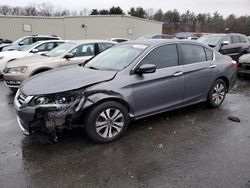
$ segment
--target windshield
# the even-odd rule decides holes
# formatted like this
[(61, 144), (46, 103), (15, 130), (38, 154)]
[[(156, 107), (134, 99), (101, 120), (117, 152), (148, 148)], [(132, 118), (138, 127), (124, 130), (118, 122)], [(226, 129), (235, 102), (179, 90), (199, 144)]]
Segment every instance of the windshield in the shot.
[(97, 56), (86, 64), (85, 67), (87, 67), (100, 70), (110, 70), (119, 71), (123, 69), (129, 65), (138, 55), (142, 53), (143, 50), (147, 48), (147, 46), (146, 45), (128, 44), (125, 44), (121, 45), (115, 46), (106, 50)]
[(218, 36), (206, 35), (204, 36), (203, 36), (197, 39), (197, 41), (198, 41), (204, 44), (209, 45), (215, 46), (219, 43), (223, 36), (220, 36), (216, 35)]
[(72, 48), (72, 47), (76, 45), (77, 44), (67, 42), (67, 43), (62, 44), (59, 46), (46, 53), (45, 56), (53, 57), (57, 57), (62, 55), (63, 54), (68, 50)]
[(41, 42), (36, 42), (34, 43), (29, 45), (24, 47), (25, 48), (21, 48), (20, 51), (28, 51), (32, 50), (35, 46), (39, 44)]

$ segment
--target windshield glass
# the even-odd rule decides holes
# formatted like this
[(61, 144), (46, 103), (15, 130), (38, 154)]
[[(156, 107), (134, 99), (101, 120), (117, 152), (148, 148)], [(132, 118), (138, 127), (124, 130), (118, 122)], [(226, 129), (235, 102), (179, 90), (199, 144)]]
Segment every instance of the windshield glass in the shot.
[(223, 36), (218, 36), (207, 35), (203, 36), (197, 39), (197, 41), (198, 41), (202, 43), (207, 45), (211, 45), (215, 46), (219, 43)]
[(123, 69), (129, 65), (138, 55), (142, 53), (143, 50), (147, 48), (147, 46), (146, 45), (128, 44), (122, 44), (124, 45), (120, 45), (112, 47), (106, 50), (94, 58), (85, 65), (85, 67), (87, 67), (100, 70), (110, 70), (119, 71)]
[(45, 56), (53, 57), (57, 57), (62, 55), (63, 54), (68, 50), (72, 48), (72, 47), (76, 45), (77, 44), (67, 42), (67, 43), (62, 44), (59, 46), (46, 53)]
[(39, 44), (39, 42), (35, 42), (35, 43), (29, 45), (24, 47), (25, 48), (21, 48), (20, 51), (28, 51), (32, 50), (35, 46)]

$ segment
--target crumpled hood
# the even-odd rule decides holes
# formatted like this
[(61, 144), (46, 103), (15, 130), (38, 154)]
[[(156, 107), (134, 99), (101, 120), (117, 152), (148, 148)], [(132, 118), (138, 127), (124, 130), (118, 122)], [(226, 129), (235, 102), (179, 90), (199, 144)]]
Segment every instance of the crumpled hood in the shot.
[(5, 66), (8, 68), (16, 67), (21, 66), (25, 66), (31, 64), (41, 63), (45, 63), (58, 62), (58, 57), (48, 57), (37, 54), (34, 55), (30, 57), (26, 57), (21, 59), (18, 59), (12, 62), (10, 62)]
[(77, 89), (98, 83), (109, 80), (113, 79), (116, 74), (116, 71), (105, 71), (95, 70), (83, 67), (76, 65), (70, 66), (51, 70), (34, 76), (24, 81), (19, 90), (26, 96), (50, 94), (68, 91)]

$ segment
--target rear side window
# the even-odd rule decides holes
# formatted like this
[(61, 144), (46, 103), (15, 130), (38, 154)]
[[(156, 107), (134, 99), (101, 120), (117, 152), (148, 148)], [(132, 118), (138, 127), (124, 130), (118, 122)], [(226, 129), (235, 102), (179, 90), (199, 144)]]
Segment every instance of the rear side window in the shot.
[(165, 68), (174, 66), (178, 66), (178, 53), (176, 44), (168, 44), (170, 45), (165, 45), (157, 48), (152, 51), (142, 60), (142, 64), (152, 64), (156, 65), (157, 69)]
[(241, 43), (240, 38), (239, 36), (235, 35), (233, 36), (232, 37), (232, 44)]
[(243, 36), (240, 36), (240, 39), (241, 43), (247, 43), (247, 38)]
[(107, 49), (113, 46), (113, 44), (107, 43), (99, 43), (98, 45), (99, 49), (99, 53), (102, 52)]
[(181, 44), (183, 55), (185, 60), (185, 64), (190, 64), (195, 63), (202, 62), (206, 61), (206, 55), (203, 47), (201, 46), (190, 44)]
[(213, 52), (210, 50), (206, 48), (204, 48), (205, 50), (206, 55), (207, 59), (207, 61), (212, 61), (213, 59)]

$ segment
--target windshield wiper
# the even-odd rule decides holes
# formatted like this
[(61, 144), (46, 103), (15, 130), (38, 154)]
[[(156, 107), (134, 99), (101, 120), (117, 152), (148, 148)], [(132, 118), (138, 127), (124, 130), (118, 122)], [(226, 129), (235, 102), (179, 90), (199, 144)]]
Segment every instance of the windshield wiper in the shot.
[(40, 54), (43, 56), (49, 57), (45, 52), (44, 54)]
[(95, 70), (100, 70), (98, 68), (91, 66), (89, 67), (87, 67), (87, 68)]

